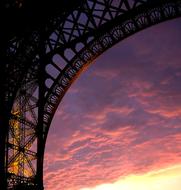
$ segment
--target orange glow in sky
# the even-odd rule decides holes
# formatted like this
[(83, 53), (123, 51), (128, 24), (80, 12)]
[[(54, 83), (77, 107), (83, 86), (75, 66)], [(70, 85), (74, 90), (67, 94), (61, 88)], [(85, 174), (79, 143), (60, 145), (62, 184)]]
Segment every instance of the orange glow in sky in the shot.
[(134, 175), (127, 177), (123, 178), (125, 179), (120, 179), (117, 181), (111, 184), (102, 184), (92, 188), (84, 188), (79, 190), (146, 190), (180, 190), (181, 184), (181, 165), (180, 165), (152, 172), (142, 175)]

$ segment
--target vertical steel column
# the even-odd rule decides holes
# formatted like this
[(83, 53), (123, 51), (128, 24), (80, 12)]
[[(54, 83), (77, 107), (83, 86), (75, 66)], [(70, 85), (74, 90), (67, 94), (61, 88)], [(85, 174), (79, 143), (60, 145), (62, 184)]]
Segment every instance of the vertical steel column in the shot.
[(37, 135), (37, 174), (38, 190), (42, 190), (44, 189), (43, 184), (43, 166), (44, 154), (45, 144), (43, 126), (44, 109), (45, 101), (45, 88), (46, 90), (45, 83), (45, 68), (46, 64), (45, 55), (45, 38), (43, 34), (41, 37), (41, 38), (40, 53), (40, 64), (38, 80), (39, 88), (38, 108), (38, 116)]

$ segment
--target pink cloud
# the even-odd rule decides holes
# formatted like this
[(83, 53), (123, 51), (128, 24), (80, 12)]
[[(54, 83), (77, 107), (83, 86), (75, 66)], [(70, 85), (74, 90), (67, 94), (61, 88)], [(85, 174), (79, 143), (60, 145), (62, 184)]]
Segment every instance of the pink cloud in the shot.
[[(81, 187), (89, 186), (93, 186), (106, 182), (104, 181), (111, 182), (115, 180), (119, 177), (124, 176), (131, 174), (139, 174), (172, 165), (173, 164), (180, 163), (181, 159), (181, 154), (179, 153), (181, 148), (180, 142), (181, 138), (181, 134), (176, 134), (165, 137), (161, 139), (155, 139), (153, 143), (153, 141), (147, 141), (140, 144), (134, 145), (131, 147), (126, 147), (125, 143), (125, 148), (121, 155), (118, 156), (114, 151), (110, 150), (106, 150), (98, 149), (96, 152), (96, 148), (93, 152), (86, 154), (86, 160), (84, 156), (78, 160), (66, 160), (70, 163), (63, 168), (57, 168), (52, 172), (48, 172), (48, 167), (46, 172), (45, 179), (47, 182), (46, 188), (50, 189), (54, 187), (55, 190), (61, 187), (63, 189), (73, 189), (77, 190)], [(104, 157), (107, 153), (108, 157)], [(53, 184), (57, 183), (57, 187)], [(119, 149), (115, 147), (117, 151)], [(111, 143), (109, 140), (109, 144)], [(53, 158), (56, 159), (56, 157)]]
[[(166, 34), (165, 28), (160, 27), (160, 35), (156, 33), (156, 29), (148, 31), (147, 36), (140, 33), (135, 39), (125, 41), (110, 55), (103, 57), (103, 63), (91, 68), (90, 73), (86, 72), (79, 81), (76, 82), (69, 92), (64, 98), (60, 107), (55, 116), (52, 127), (48, 138), (44, 172), (45, 189), (52, 190), (78, 190), (83, 187), (87, 187), (94, 186), (98, 184), (112, 182), (119, 178), (132, 174), (142, 173), (168, 166), (181, 163), (180, 144), (181, 139), (180, 116), (181, 111), (180, 80), (181, 73), (180, 60), (177, 55), (180, 50), (177, 42), (178, 38), (172, 32), (180, 34), (180, 30), (174, 30)], [(174, 39), (169, 39), (167, 35), (172, 35)], [(159, 38), (164, 44), (164, 45), (158, 41)], [(144, 37), (146, 42), (141, 41)], [(156, 34), (153, 38), (153, 33)]]

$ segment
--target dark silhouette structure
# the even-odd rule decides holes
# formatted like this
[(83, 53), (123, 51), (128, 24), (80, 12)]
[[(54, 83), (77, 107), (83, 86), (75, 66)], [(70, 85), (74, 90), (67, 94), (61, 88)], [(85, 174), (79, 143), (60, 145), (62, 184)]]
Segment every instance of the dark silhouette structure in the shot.
[(72, 83), (87, 66), (101, 54), (115, 44), (141, 30), (164, 21), (181, 16), (181, 0), (60, 0), (1, 0), (0, 5), (0, 24), (1, 28), (0, 35), (0, 189), (5, 190), (29, 190), (43, 190), (43, 162), (45, 145), (48, 132), (53, 116), (62, 98)]

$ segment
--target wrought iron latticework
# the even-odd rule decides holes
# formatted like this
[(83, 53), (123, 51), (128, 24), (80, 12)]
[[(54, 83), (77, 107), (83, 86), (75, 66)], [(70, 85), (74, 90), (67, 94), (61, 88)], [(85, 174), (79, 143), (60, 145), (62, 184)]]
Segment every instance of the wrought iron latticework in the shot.
[(0, 47), (0, 112), (0, 173), (0, 185), (4, 190), (23, 189), (43, 189), (43, 159), (46, 140), (50, 125), (55, 112), (64, 95), (72, 83), (87, 66), (101, 54), (117, 43), (133, 34), (146, 28), (164, 21), (175, 18), (180, 17), (181, 13), (181, 0), (79, 0), (75, 1), (67, 0), (62, 1), (54, 0), (45, 2), (32, 0), (5, 0), (1, 5), (2, 30), (0, 37), (1, 42)]

